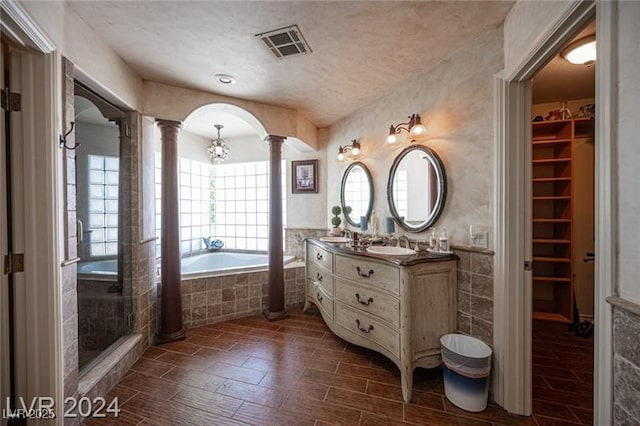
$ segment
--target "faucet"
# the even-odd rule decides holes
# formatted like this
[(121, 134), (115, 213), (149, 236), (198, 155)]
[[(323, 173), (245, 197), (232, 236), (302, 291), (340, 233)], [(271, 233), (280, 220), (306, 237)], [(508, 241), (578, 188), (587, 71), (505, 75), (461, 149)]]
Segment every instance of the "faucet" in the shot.
[(353, 232), (350, 230), (345, 228), (343, 231), (345, 237), (349, 237), (347, 238), (351, 239), (353, 238)]
[(410, 243), (410, 241), (407, 236), (403, 235), (401, 235), (397, 237), (397, 247), (402, 247), (401, 242), (403, 239), (406, 243), (406, 248), (411, 248)]

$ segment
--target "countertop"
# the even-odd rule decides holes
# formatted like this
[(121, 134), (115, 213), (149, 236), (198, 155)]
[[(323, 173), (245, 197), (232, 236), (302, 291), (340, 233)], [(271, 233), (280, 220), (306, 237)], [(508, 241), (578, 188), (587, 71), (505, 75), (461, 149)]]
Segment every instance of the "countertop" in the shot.
[(317, 239), (311, 238), (305, 238), (307, 242), (318, 246), (330, 252), (349, 255), (361, 256), (381, 261), (400, 266), (409, 266), (429, 262), (439, 262), (455, 260), (460, 260), (456, 254), (449, 254), (443, 255), (430, 253), (425, 251), (421, 251), (413, 255), (394, 256), (390, 255), (381, 255), (368, 252), (363, 248), (354, 248), (349, 246), (348, 243), (335, 243), (323, 242)]

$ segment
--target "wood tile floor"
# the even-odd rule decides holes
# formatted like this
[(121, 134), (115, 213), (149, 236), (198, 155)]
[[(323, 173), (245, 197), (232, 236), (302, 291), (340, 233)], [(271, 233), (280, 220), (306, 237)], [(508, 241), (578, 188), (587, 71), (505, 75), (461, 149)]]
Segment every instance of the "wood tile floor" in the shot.
[[(429, 370), (418, 369), (414, 377), (414, 396), (411, 404), (403, 404), (398, 370), (392, 363), (374, 352), (351, 345), (334, 336), (317, 313), (303, 313), (299, 310), (292, 310), (288, 319), (269, 323), (260, 316), (246, 318), (190, 329), (186, 341), (149, 348), (105, 399), (119, 398), (121, 411), (118, 418), (88, 419), (84, 424), (205, 425), (325, 425), (332, 424), (361, 425), (561, 425), (556, 420), (573, 415), (570, 420), (576, 422), (586, 411), (573, 411), (582, 405), (570, 406), (570, 414), (561, 410), (551, 411), (554, 406), (544, 396), (550, 392), (543, 392), (541, 402), (535, 407), (544, 409), (543, 421), (508, 414), (499, 407), (491, 405), (483, 413), (473, 414), (458, 409), (444, 397), (442, 375), (439, 369)], [(582, 382), (578, 374), (571, 380), (549, 371), (537, 369), (536, 386), (563, 387), (563, 382), (550, 379), (570, 381), (573, 387)], [(536, 336), (544, 342), (545, 334)], [(576, 394), (571, 387), (572, 401)]]
[(549, 425), (572, 425), (576, 424), (591, 425), (593, 417), (593, 392), (594, 344), (593, 337), (587, 339), (577, 336), (573, 332), (569, 331), (566, 324), (553, 323), (540, 321), (533, 321), (533, 409), (535, 418), (540, 426)]

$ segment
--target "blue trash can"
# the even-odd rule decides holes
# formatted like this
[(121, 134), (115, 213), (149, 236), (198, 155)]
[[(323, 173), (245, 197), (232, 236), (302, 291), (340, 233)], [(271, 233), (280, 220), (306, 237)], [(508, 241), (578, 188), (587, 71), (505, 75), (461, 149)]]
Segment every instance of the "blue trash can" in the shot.
[(488, 397), (489, 379), (491, 371), (491, 361), (492, 351), (490, 347), (480, 340), (469, 336), (458, 334), (449, 334), (440, 338), (444, 373), (444, 382), (445, 396), (456, 406), (470, 412), (479, 412), (486, 409)]

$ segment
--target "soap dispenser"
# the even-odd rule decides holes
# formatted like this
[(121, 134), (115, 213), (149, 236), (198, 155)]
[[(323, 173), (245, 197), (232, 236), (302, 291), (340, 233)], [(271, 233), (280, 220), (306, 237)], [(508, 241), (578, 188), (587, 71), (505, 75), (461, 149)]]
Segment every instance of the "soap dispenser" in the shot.
[(428, 249), (433, 251), (437, 250), (438, 241), (436, 235), (436, 230), (433, 226), (430, 229), (430, 234), (428, 238)]
[(449, 237), (448, 237), (446, 228), (444, 228), (442, 233), (439, 239), (438, 240), (438, 251), (447, 253), (451, 250), (450, 249)]

